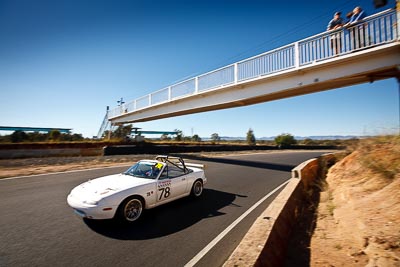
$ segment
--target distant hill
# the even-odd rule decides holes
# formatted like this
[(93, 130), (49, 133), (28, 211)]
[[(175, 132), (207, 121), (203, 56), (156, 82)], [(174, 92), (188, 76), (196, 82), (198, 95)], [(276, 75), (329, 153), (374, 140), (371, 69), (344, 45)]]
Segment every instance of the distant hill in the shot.
[[(312, 139), (313, 140), (347, 140), (357, 138), (365, 138), (368, 136), (363, 136), (345, 135), (347, 136), (339, 135), (333, 135), (329, 136), (295, 136), (295, 139), (298, 140)], [(238, 137), (220, 136), (221, 141), (222, 140), (229, 141), (235, 141), (239, 140), (241, 141), (246, 140), (246, 137)], [(263, 137), (259, 138), (256, 135), (256, 140), (272, 141), (274, 140), (276, 136), (267, 137)], [(212, 139), (209, 137), (201, 137), (201, 138), (204, 142)]]

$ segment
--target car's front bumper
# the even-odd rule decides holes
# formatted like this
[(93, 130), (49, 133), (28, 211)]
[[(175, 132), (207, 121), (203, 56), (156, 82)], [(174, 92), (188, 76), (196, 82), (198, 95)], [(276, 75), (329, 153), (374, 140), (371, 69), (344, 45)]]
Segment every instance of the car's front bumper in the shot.
[(75, 214), (83, 218), (94, 219), (110, 219), (114, 217), (116, 210), (119, 207), (115, 206), (97, 205), (92, 205), (84, 203), (80, 200), (76, 198), (72, 195), (70, 194), (67, 198), (67, 202), (69, 206), (71, 206), (74, 210)]

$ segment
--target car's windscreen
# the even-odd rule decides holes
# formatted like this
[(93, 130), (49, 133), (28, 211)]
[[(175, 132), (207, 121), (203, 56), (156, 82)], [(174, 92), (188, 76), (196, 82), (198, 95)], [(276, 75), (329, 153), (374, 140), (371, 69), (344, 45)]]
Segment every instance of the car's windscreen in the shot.
[(136, 177), (143, 178), (152, 179), (156, 179), (164, 165), (162, 163), (146, 162), (138, 162), (126, 171), (124, 174), (129, 175)]

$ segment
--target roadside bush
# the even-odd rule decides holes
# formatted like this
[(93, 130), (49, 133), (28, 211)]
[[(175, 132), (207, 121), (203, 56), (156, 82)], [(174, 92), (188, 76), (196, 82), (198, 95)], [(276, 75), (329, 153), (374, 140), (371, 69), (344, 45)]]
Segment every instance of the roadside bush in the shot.
[(297, 143), (297, 141), (294, 137), (294, 136), (288, 133), (284, 133), (279, 135), (275, 138), (275, 143), (280, 147), (285, 148), (283, 147), (288, 147)]

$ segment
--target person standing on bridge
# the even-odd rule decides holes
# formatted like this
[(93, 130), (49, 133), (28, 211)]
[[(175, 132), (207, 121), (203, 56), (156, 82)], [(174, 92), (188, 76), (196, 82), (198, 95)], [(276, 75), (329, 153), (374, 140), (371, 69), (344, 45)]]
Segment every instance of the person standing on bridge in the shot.
[(367, 29), (365, 24), (360, 24), (353, 27), (350, 26), (352, 26), (363, 20), (366, 16), (366, 14), (359, 5), (353, 9), (352, 15), (349, 21), (345, 26), (348, 27), (352, 27), (349, 29), (350, 35), (351, 40), (352, 38), (352, 49), (356, 49), (364, 47), (366, 45), (367, 33)]
[[(333, 49), (334, 53), (334, 55), (336, 55), (341, 52), (341, 32), (336, 31), (330, 36), (331, 48)], [(328, 31), (340, 29), (344, 24), (344, 22), (342, 18), (339, 16), (341, 16), (341, 12), (335, 12), (333, 19), (328, 23), (327, 29)]]
[(366, 14), (363, 9), (359, 6), (355, 7), (352, 13), (352, 15), (349, 22), (350, 24), (353, 23), (363, 20), (366, 16)]

